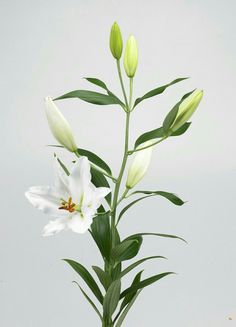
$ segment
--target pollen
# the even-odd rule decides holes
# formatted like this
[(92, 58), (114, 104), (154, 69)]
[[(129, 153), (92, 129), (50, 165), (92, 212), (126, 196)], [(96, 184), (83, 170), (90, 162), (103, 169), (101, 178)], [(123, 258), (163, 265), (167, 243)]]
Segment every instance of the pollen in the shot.
[(61, 206), (58, 208), (61, 210), (66, 210), (70, 212), (74, 212), (75, 210), (76, 204), (74, 203), (73, 202), (71, 197), (69, 197), (68, 201), (66, 201), (62, 199), (61, 202)]

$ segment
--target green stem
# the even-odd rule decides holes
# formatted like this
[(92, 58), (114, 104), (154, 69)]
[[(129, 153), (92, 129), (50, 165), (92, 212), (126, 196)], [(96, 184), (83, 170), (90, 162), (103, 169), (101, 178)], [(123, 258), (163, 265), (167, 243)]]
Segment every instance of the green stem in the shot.
[(117, 68), (120, 82), (122, 90), (122, 91), (124, 98), (126, 106), (126, 110), (128, 110), (128, 102), (125, 90), (122, 76), (120, 64), (120, 60), (117, 60)]
[[(116, 217), (116, 210), (118, 203), (118, 201), (120, 186), (125, 169), (128, 157), (129, 135), (129, 134), (130, 112), (132, 100), (133, 84), (133, 79), (130, 79), (130, 89), (129, 104), (127, 104), (126, 119), (125, 136), (125, 140), (124, 153), (122, 162), (119, 175), (117, 179), (116, 185), (115, 187), (112, 205), (111, 216), (111, 229), (112, 247), (116, 246), (115, 245), (115, 239)], [(122, 77), (120, 69), (119, 61), (117, 61), (118, 73), (119, 73), (122, 90), (123, 90), (124, 85), (123, 87)], [(127, 103), (127, 98), (125, 94), (125, 91), (123, 91), (126, 103)]]
[(117, 204), (118, 206), (120, 202), (125, 198), (126, 198), (126, 196), (130, 189), (128, 188), (126, 188), (123, 193), (119, 200), (118, 200)]
[(120, 187), (120, 186), (125, 168), (128, 157), (128, 152), (129, 132), (129, 126), (130, 118), (130, 114), (129, 110), (126, 114), (126, 119), (125, 138), (125, 142), (124, 153), (122, 162), (119, 175), (117, 179), (116, 185), (115, 187), (113, 200), (112, 207), (111, 222), (112, 242), (112, 247), (114, 247), (115, 243), (115, 229), (116, 211), (117, 205)]

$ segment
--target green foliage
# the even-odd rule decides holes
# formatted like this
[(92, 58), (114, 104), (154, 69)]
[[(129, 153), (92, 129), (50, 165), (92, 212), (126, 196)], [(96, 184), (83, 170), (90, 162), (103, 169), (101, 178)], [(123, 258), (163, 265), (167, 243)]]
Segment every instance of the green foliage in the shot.
[(138, 282), (132, 285), (121, 293), (120, 298), (121, 299), (127, 296), (128, 295), (132, 294), (140, 289), (142, 289), (148, 286), (165, 277), (166, 276), (170, 275), (171, 274), (175, 274), (172, 272), (166, 272), (164, 273), (158, 274)]
[(131, 195), (140, 194), (138, 193), (146, 194), (146, 195), (133, 201), (123, 208), (120, 213), (118, 217), (118, 223), (127, 210), (140, 201), (150, 197), (158, 195), (163, 197), (167, 199), (174, 204), (180, 206), (184, 204), (184, 203), (179, 197), (172, 193), (161, 191), (136, 191), (129, 195)]
[(110, 258), (111, 240), (111, 234), (109, 217), (109, 213), (106, 213), (102, 215), (99, 215), (93, 219), (93, 222), (91, 226), (91, 234), (99, 249), (103, 257), (104, 257), (108, 262)]
[(75, 283), (80, 289), (82, 293), (87, 300), (93, 308), (99, 317), (102, 322), (102, 314), (101, 316), (100, 312), (95, 304), (87, 294), (82, 288), (76, 281), (73, 281), (73, 283)]
[(133, 305), (139, 294), (140, 294), (141, 290), (139, 290), (133, 297), (132, 299), (126, 307), (120, 316), (115, 326), (116, 327), (120, 327), (122, 324), (129, 311)]
[(133, 107), (135, 107), (141, 102), (146, 99), (153, 97), (160, 94), (164, 92), (168, 87), (180, 82), (188, 78), (189, 77), (184, 77), (186, 78), (180, 78), (176, 79), (169, 83), (154, 89), (148, 92), (143, 96), (139, 98), (136, 99)]
[(100, 267), (94, 266), (92, 266), (92, 267), (96, 274), (99, 280), (103, 286), (106, 291), (107, 291), (109, 287), (112, 282), (112, 278), (111, 277), (107, 272), (103, 271)]
[[(94, 167), (91, 167), (91, 174), (92, 178), (91, 180), (93, 184), (97, 187), (106, 187), (110, 188), (110, 186), (107, 180), (103, 174), (95, 169)], [(105, 197), (109, 205), (111, 205), (111, 193), (110, 193)]]
[(117, 97), (112, 94), (105, 94), (92, 91), (88, 90), (74, 90), (56, 98), (56, 99), (53, 100), (59, 100), (73, 98), (78, 98), (86, 102), (87, 102), (98, 105), (112, 105), (116, 104), (124, 106), (123, 105), (123, 104)]
[(186, 243), (187, 243), (184, 239), (178, 236), (169, 234), (157, 233), (139, 233), (132, 235), (126, 238), (125, 240), (129, 240), (130, 238), (132, 239), (133, 237), (140, 236), (154, 236), (166, 238), (178, 239)]
[(117, 102), (119, 104), (123, 107), (126, 105), (113, 93), (109, 90), (104, 82), (99, 79), (95, 78), (85, 78), (87, 81), (102, 88), (106, 90), (108, 95), (114, 98)]
[[(132, 301), (133, 297), (136, 295), (137, 291), (135, 290), (132, 292), (127, 293), (124, 298), (121, 304), (120, 309), (119, 311), (122, 312), (122, 311), (129, 302)], [(133, 286), (140, 282), (142, 273), (143, 273), (143, 270), (138, 273), (137, 274), (133, 280), (133, 281), (130, 287), (134, 287)]]
[(87, 285), (90, 289), (101, 304), (103, 303), (103, 296), (96, 282), (92, 276), (84, 266), (77, 262), (73, 260), (67, 259), (62, 259), (65, 261), (77, 272)]
[(109, 321), (109, 320), (116, 309), (117, 306), (119, 301), (121, 289), (121, 283), (120, 279), (113, 281), (109, 288), (108, 289), (106, 294), (104, 298), (103, 307), (103, 311), (105, 319)]
[(133, 237), (132, 238), (131, 236), (129, 240), (123, 241), (118, 245), (114, 247), (111, 251), (111, 256), (112, 258), (116, 263), (131, 259), (132, 258), (136, 256), (140, 249), (142, 242), (142, 237), (138, 235)]
[(158, 128), (145, 133), (138, 137), (138, 138), (135, 143), (135, 148), (136, 150), (138, 146), (147, 141), (156, 139), (161, 138), (163, 138), (167, 136), (179, 136), (183, 134), (187, 131), (191, 124), (192, 123), (188, 122), (183, 125), (176, 131), (174, 132), (169, 135), (165, 132), (163, 127), (160, 127)]
[(91, 162), (102, 169), (103, 170), (109, 174), (112, 175), (112, 172), (110, 168), (105, 161), (98, 156), (94, 153), (88, 150), (80, 148), (77, 149), (79, 155), (82, 156), (86, 156), (90, 162)]
[(165, 257), (161, 256), (149, 256), (151, 257), (147, 257), (139, 260), (133, 263), (127, 267), (121, 272), (120, 277), (123, 277), (124, 276), (132, 270), (144, 262), (148, 260), (155, 259), (166, 259)]
[(179, 102), (175, 105), (167, 115), (165, 119), (164, 120), (163, 125), (163, 129), (166, 134), (171, 133), (173, 132), (170, 129), (170, 128), (174, 122), (176, 118), (178, 113), (179, 107), (184, 100), (191, 94), (195, 91), (194, 90), (190, 92), (189, 92), (183, 96)]

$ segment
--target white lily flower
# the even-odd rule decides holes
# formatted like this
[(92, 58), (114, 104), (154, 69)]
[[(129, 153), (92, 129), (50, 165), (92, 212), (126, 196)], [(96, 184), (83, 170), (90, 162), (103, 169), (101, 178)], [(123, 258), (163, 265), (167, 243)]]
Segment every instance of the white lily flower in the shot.
[(80, 157), (74, 166), (69, 176), (67, 176), (55, 157), (55, 181), (54, 186), (38, 186), (32, 187), (25, 193), (26, 197), (33, 206), (57, 219), (51, 221), (44, 227), (43, 236), (50, 236), (66, 229), (70, 229), (74, 232), (79, 233), (84, 233), (88, 230), (97, 211), (101, 204), (104, 197), (111, 191), (109, 188), (101, 187), (96, 188), (91, 182), (90, 165), (87, 157)]
[(46, 110), (46, 114), (49, 126), (52, 133), (58, 142), (62, 145), (68, 150), (72, 152), (76, 151), (77, 150), (77, 146), (75, 142), (71, 127), (67, 120), (65, 118), (59, 110), (51, 98), (49, 96), (45, 98)]
[(154, 143), (151, 141), (146, 141), (139, 146), (138, 149), (144, 147), (149, 146), (148, 148), (138, 151), (134, 159), (129, 168), (128, 173), (126, 184), (126, 188), (130, 189), (134, 187), (144, 176), (149, 166), (151, 160), (152, 152), (153, 147), (151, 145)]

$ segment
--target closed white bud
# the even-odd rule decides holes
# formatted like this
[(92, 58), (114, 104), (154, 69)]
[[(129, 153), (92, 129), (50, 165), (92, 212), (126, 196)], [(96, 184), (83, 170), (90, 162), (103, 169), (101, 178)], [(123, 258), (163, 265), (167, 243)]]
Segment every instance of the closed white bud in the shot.
[(149, 147), (143, 150), (138, 151), (136, 154), (134, 159), (129, 168), (128, 173), (126, 184), (126, 188), (130, 189), (134, 187), (144, 176), (149, 166), (151, 160), (152, 150), (153, 147), (151, 145), (153, 144), (152, 141), (147, 141), (139, 146), (137, 149), (149, 146)]
[(72, 152), (76, 151), (77, 149), (76, 142), (75, 144), (74, 138), (71, 127), (68, 122), (64, 117), (55, 104), (51, 98), (52, 97), (47, 97), (45, 98), (46, 110), (46, 114), (49, 126), (52, 133), (58, 142), (67, 149)]

